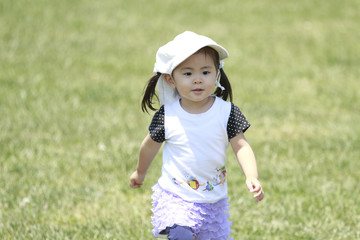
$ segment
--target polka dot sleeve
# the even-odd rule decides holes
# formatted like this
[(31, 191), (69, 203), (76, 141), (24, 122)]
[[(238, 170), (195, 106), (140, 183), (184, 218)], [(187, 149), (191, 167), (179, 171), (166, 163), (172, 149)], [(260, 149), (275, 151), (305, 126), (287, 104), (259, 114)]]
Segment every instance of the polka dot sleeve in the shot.
[(227, 127), (228, 139), (230, 139), (234, 137), (239, 134), (239, 133), (244, 132), (250, 127), (250, 124), (237, 106), (232, 103), (232, 105), (230, 115), (228, 120)]
[(160, 143), (165, 141), (165, 137), (164, 118), (164, 106), (162, 106), (155, 114), (149, 127), (149, 133), (151, 138), (155, 141)]

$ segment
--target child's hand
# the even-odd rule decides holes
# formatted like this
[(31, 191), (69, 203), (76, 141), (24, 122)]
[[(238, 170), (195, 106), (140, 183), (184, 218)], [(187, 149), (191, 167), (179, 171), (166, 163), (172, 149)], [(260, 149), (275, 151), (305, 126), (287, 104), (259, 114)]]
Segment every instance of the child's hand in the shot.
[(264, 198), (264, 194), (260, 181), (256, 178), (250, 178), (246, 179), (246, 184), (248, 188), (248, 189), (251, 193), (255, 193), (253, 197), (259, 202), (260, 201)]
[(139, 188), (141, 187), (143, 182), (145, 178), (145, 175), (141, 175), (137, 172), (139, 171), (135, 171), (130, 177), (130, 187), (135, 188)]

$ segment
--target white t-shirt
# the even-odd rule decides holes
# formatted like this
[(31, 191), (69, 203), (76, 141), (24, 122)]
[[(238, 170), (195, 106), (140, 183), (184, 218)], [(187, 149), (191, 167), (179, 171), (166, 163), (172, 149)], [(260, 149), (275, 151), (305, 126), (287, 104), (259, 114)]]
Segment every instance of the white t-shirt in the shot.
[(159, 185), (164, 189), (173, 193), (190, 202), (203, 203), (213, 203), (227, 197), (226, 160), (226, 151), (230, 139), (241, 132), (245, 132), (250, 125), (239, 109), (234, 104), (225, 101), (218, 97), (215, 97), (215, 101), (209, 110), (200, 114), (191, 114), (185, 111), (181, 106), (179, 101), (161, 107), (159, 111), (155, 114), (152, 122), (149, 128), (151, 137), (154, 141), (161, 142), (165, 141), (163, 152), (163, 159), (162, 174), (158, 181)]

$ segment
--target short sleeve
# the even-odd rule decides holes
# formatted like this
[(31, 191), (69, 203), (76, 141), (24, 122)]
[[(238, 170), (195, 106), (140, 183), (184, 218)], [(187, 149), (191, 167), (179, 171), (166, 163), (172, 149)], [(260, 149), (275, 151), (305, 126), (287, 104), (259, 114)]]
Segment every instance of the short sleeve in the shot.
[(232, 104), (231, 109), (231, 110), (227, 125), (227, 129), (228, 139), (230, 139), (234, 137), (239, 134), (239, 133), (244, 132), (250, 127), (250, 124), (237, 106), (232, 103), (230, 104)]
[(149, 127), (149, 132), (150, 136), (152, 139), (153, 140), (160, 143), (165, 141), (165, 137), (164, 118), (164, 106), (162, 106), (155, 114)]

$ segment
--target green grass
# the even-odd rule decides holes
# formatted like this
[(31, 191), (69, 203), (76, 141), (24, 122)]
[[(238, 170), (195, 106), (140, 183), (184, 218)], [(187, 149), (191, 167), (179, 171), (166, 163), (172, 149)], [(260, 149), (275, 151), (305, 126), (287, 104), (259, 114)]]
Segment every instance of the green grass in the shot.
[(244, 178), (230, 150), (228, 155), (230, 210), (234, 239), (288, 239), (321, 240), (360, 239), (359, 175), (360, 163), (360, 59), (359, 0), (284, 1), (203, 1), (131, 1), (119, 0), (91, 1), (0, 0), (0, 239), (152, 239), (150, 218), (151, 214), (151, 187), (160, 175), (161, 157), (155, 158), (142, 190), (133, 190), (128, 187), (128, 177), (136, 166), (138, 148), (147, 131), (151, 116), (140, 112), (140, 101), (145, 83), (151, 75), (157, 49), (182, 31), (191, 30), (211, 37), (229, 50), (230, 58), (226, 60), (225, 70), (232, 83), (235, 101), (253, 125), (246, 135), (256, 154), (260, 175), (266, 194), (265, 200), (259, 204), (253, 201), (244, 184)]

